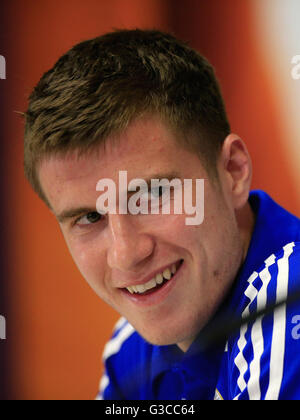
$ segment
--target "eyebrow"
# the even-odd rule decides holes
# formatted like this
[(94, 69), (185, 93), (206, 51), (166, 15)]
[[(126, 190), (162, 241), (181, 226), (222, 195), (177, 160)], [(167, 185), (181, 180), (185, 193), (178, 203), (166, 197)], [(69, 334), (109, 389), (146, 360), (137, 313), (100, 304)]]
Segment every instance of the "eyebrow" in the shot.
[(171, 180), (176, 178), (177, 179), (181, 179), (181, 177), (179, 173), (175, 171), (172, 172), (163, 174), (164, 173), (160, 173), (154, 174), (150, 177), (152, 178), (145, 179), (145, 180), (149, 186), (151, 184), (151, 180), (154, 179), (166, 179)]
[(79, 216), (84, 214), (97, 212), (96, 208), (84, 207), (75, 207), (77, 208), (72, 208), (65, 210), (58, 214), (55, 214), (56, 217), (59, 223), (64, 223), (69, 219), (71, 219)]
[[(68, 209), (67, 209), (58, 214), (54, 214), (60, 224), (64, 224), (67, 220), (72, 219), (81, 215), (91, 213), (97, 213), (97, 211), (96, 207), (92, 208), (93, 207), (76, 207)], [(154, 179), (168, 179), (169, 181), (176, 178), (177, 179), (181, 179), (181, 178), (178, 172), (169, 172), (171, 173), (160, 174), (158, 173), (151, 176), (151, 178), (145, 179), (143, 179), (147, 182), (148, 187), (151, 187), (151, 180)], [(134, 194), (136, 192), (132, 191), (127, 191), (127, 194), (130, 196)], [(137, 179), (142, 179), (144, 178), (134, 178)], [(118, 190), (117, 193), (118, 195)]]

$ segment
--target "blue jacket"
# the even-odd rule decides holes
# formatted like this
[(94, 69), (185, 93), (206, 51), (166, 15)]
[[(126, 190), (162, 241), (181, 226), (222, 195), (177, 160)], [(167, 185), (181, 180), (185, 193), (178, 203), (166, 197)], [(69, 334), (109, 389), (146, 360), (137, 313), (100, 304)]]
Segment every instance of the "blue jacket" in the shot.
[[(270, 314), (257, 319), (242, 327), (225, 340), (224, 345), (204, 350), (201, 344), (201, 333), (185, 354), (176, 345), (166, 346), (154, 346), (145, 341), (124, 318), (120, 319), (114, 330), (112, 337), (105, 347), (103, 357), (105, 371), (100, 384), (98, 399), (119, 400), (177, 400), (181, 399), (194, 400), (219, 399), (300, 399), (300, 302), (284, 305)], [(300, 288), (300, 220), (278, 205), (264, 191), (252, 191), (250, 195), (249, 201), (256, 215), (256, 221), (247, 256), (238, 274), (231, 292), (225, 301), (226, 311), (234, 317), (244, 317), (256, 311), (290, 296)]]

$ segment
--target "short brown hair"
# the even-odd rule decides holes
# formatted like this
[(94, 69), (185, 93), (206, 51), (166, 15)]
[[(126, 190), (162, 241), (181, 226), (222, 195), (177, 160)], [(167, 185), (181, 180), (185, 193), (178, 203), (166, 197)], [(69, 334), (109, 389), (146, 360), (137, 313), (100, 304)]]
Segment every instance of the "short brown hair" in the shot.
[[(56, 154), (62, 154), (76, 150), (83, 153), (104, 142), (108, 136), (124, 130), (133, 119), (146, 112), (156, 113), (175, 129), (185, 133), (193, 131), (197, 139), (193, 145), (208, 168), (215, 168), (215, 159), (224, 139), (231, 132), (219, 86), (213, 68), (206, 59), (185, 43), (166, 33), (156, 30), (137, 30), (118, 30), (93, 39), (82, 42), (72, 48), (57, 61), (53, 68), (44, 74), (30, 96), (28, 109), (25, 115), (24, 164), (26, 177), (39, 196), (49, 205), (40, 185), (37, 172), (38, 164), (43, 158)], [(184, 135), (185, 142), (189, 136)]]

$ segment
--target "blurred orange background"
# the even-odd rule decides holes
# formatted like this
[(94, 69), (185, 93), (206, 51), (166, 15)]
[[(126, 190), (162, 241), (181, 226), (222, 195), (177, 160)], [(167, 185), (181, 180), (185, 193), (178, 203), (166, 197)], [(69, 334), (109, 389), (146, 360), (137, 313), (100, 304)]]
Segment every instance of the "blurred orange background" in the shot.
[[(2, 159), (5, 187), (4, 206), (5, 228), (3, 232), (8, 270), (3, 281), (5, 287), (7, 331), (6, 350), (9, 357), (6, 361), (7, 383), (7, 397), (13, 399), (95, 399), (102, 371), (101, 356), (103, 348), (111, 333), (112, 328), (119, 316), (96, 297), (81, 277), (68, 253), (57, 223), (46, 207), (31, 190), (23, 175), (23, 121), (15, 111), (25, 111), (27, 104), (27, 97), (44, 72), (50, 68), (61, 55), (76, 43), (117, 28), (156, 28), (172, 32), (189, 43), (207, 57), (215, 67), (222, 87), (233, 132), (239, 134), (247, 144), (252, 157), (254, 170), (253, 187), (265, 190), (282, 205), (300, 217), (299, 182), (300, 124), (294, 113), (300, 93), (300, 81), (291, 78), (291, 56), (287, 55), (287, 42), (291, 44), (291, 55), (300, 54), (300, 49), (293, 50), (298, 33), (290, 32), (290, 39), (279, 40), (277, 31), (284, 31), (289, 22), (287, 17), (282, 17), (279, 28), (276, 20), (281, 13), (279, 0), (260, 2), (256, 0), (212, 0), (208, 1), (194, 0), (55, 0), (10, 0), (5, 7), (1, 19), (5, 18), (5, 24), (2, 28), (0, 53), (7, 58), (7, 79), (0, 82), (5, 84), (5, 105), (2, 111), (4, 122), (1, 131), (4, 150)], [(281, 8), (290, 6), (291, 20), (297, 6), (293, 0), (281, 1)]]

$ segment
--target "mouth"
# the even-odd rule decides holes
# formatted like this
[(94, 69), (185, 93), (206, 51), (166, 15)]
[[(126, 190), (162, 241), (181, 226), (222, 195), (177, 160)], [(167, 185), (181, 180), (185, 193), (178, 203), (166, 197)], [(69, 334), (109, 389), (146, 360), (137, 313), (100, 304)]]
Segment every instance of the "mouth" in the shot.
[(135, 300), (143, 300), (143, 297), (150, 297), (150, 295), (153, 295), (165, 288), (171, 283), (173, 279), (177, 274), (181, 267), (184, 261), (182, 259), (177, 262), (172, 264), (168, 267), (162, 271), (156, 274), (152, 279), (147, 282), (143, 284), (134, 285), (121, 289), (127, 295)]

